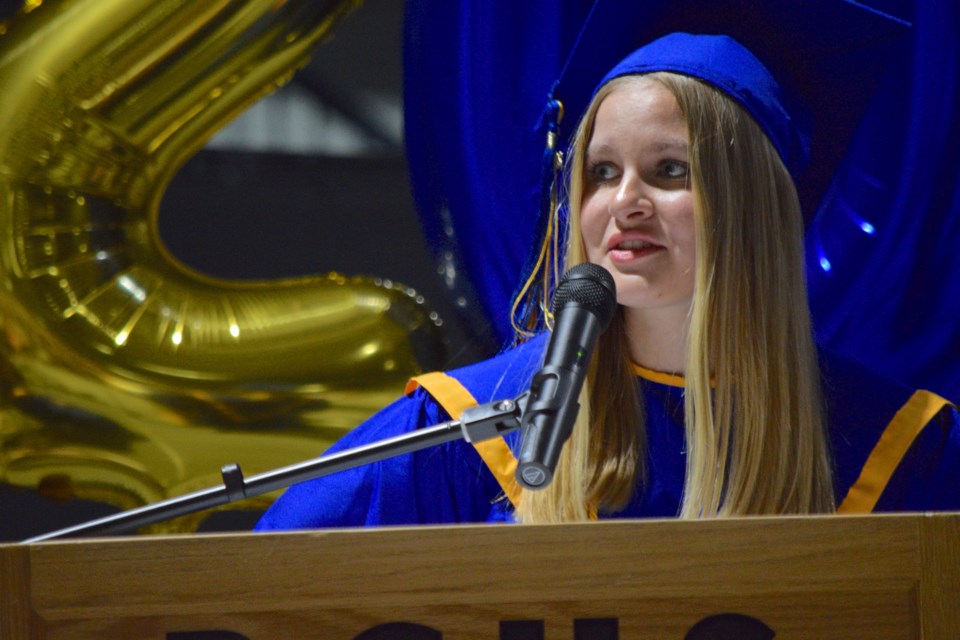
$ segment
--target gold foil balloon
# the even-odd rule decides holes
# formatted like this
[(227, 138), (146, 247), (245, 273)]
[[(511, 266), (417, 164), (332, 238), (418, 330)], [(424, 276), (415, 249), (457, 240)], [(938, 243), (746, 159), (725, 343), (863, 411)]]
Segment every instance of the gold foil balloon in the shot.
[[(338, 276), (254, 283), (216, 280), (191, 271), (168, 254), (158, 236), (157, 211), (168, 181), (216, 130), (257, 99), (284, 83), (355, 2), (304, 0), (33, 0), (1, 28), (0, 50), (0, 481), (57, 495), (78, 496), (127, 508), (219, 484), (219, 467), (235, 461), (251, 474), (317, 456), (331, 441), (397, 394), (404, 380), (418, 369), (413, 340), (438, 341), (429, 313), (405, 290)], [(168, 523), (154, 530), (191, 530), (200, 515)]]

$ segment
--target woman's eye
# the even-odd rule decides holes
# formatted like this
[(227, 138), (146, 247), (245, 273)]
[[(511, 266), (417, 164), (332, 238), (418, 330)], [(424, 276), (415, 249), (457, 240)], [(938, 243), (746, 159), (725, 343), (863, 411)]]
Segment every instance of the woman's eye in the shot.
[(686, 178), (688, 175), (688, 167), (686, 163), (677, 161), (666, 161), (661, 164), (660, 170), (663, 175), (669, 178)]
[(590, 170), (590, 174), (594, 181), (602, 182), (616, 178), (616, 171), (613, 166), (607, 163), (599, 163), (592, 165)]

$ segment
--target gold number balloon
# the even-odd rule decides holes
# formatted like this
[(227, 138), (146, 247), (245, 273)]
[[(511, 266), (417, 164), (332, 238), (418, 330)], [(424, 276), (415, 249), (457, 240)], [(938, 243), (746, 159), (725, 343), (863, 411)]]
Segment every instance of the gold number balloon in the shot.
[[(249, 283), (208, 278), (183, 266), (166, 251), (158, 235), (158, 206), (169, 180), (215, 131), (256, 100), (286, 81), (355, 2), (306, 0), (30, 0), (0, 34), (0, 427), (0, 482), (103, 501), (124, 509), (219, 483), (218, 468), (235, 461), (251, 474), (317, 456), (331, 440), (393, 397), (417, 367), (413, 339), (438, 340), (427, 311), (402, 289), (334, 275), (292, 280)], [(161, 525), (160, 530), (191, 530), (200, 516)]]

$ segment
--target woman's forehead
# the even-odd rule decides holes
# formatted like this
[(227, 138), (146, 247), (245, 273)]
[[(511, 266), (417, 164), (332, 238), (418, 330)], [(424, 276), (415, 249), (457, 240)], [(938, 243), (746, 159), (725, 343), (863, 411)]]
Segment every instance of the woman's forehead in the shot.
[(609, 93), (602, 98), (595, 115), (589, 147), (597, 147), (608, 145), (615, 145), (626, 137), (633, 138), (642, 138), (645, 147), (652, 151), (662, 151), (670, 149), (686, 149), (688, 142), (686, 121), (673, 93), (661, 83), (649, 78), (639, 76), (628, 78), (612, 87)]

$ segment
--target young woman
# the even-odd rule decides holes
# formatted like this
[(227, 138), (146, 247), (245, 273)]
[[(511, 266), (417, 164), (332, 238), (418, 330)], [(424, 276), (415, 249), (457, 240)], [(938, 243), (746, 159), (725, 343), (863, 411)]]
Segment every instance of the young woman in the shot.
[[(817, 360), (806, 303), (802, 246), (803, 223), (794, 182), (807, 150), (775, 82), (759, 60), (730, 37), (672, 34), (633, 52), (601, 81), (575, 135), (568, 166), (567, 266), (589, 261), (609, 269), (617, 286), (618, 313), (596, 349), (581, 398), (581, 411), (552, 483), (543, 491), (522, 491), (512, 477), (521, 433), (479, 443), (455, 442), (298, 485), (276, 501), (257, 529), (479, 521), (565, 522), (607, 517), (687, 517), (844, 511), (960, 509), (960, 425), (956, 411), (936, 395), (901, 389), (837, 359)], [(515, 397), (526, 390), (541, 361), (547, 336), (541, 335), (493, 359), (449, 374), (429, 374), (416, 379), (406, 396), (345, 437), (333, 450), (348, 448), (449, 419), (475, 403)]]

